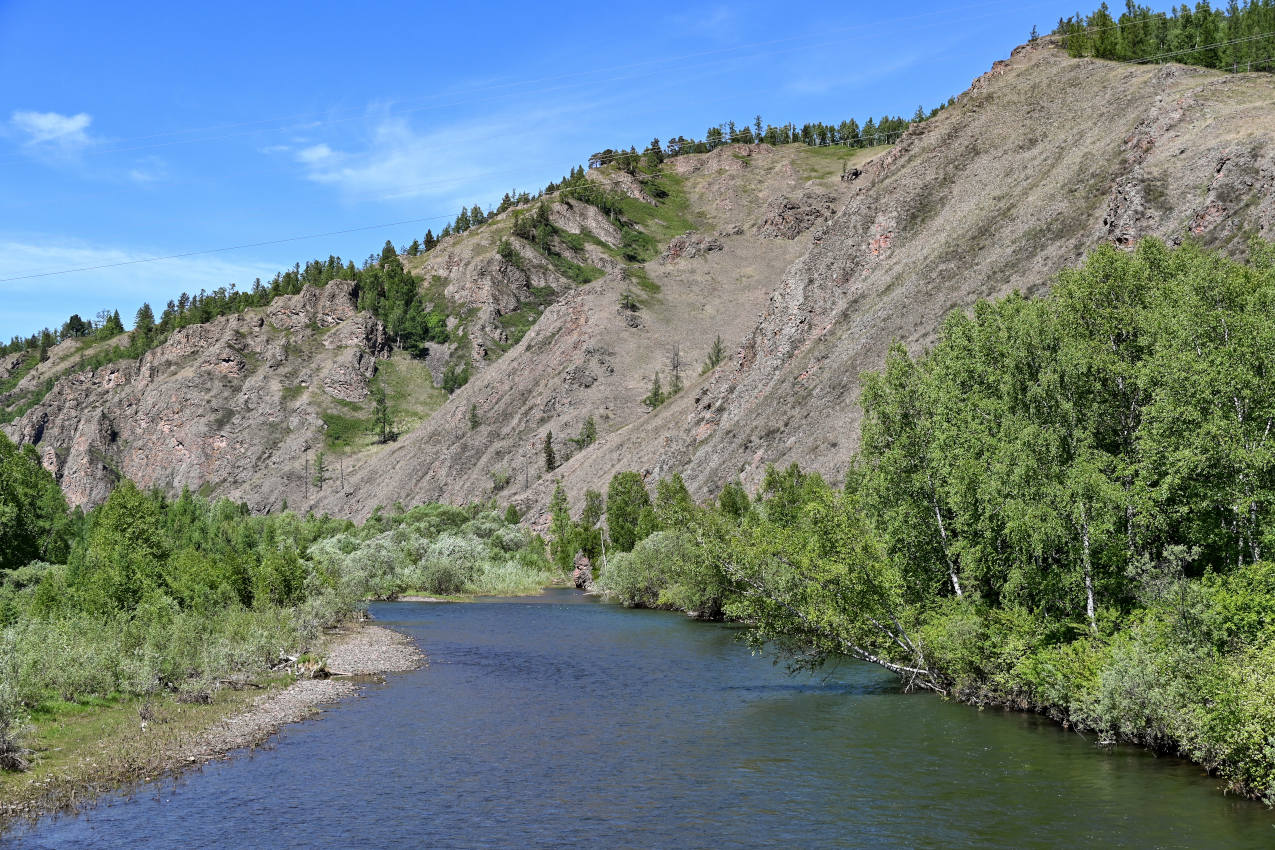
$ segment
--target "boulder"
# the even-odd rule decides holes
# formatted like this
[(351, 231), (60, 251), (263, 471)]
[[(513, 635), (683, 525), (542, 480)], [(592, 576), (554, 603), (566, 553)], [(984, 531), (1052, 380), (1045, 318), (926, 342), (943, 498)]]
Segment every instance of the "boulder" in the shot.
[(577, 553), (574, 563), (573, 578), (574, 584), (577, 589), (586, 590), (591, 590), (593, 587), (593, 580), (591, 563), (589, 558), (582, 553)]

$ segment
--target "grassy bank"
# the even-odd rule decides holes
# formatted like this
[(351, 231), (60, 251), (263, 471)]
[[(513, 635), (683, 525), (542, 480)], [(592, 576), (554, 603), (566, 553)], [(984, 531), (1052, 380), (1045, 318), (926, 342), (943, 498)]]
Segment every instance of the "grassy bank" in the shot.
[[(733, 483), (710, 505), (695, 504), (678, 478), (659, 482), (652, 500), (635, 472), (614, 478), (605, 506), (611, 550), (599, 582), (605, 592), (628, 605), (671, 608), (742, 621), (756, 646), (779, 647), (798, 668), (846, 655), (883, 665), (907, 684), (968, 702), (1033, 710), (1107, 741), (1125, 741), (1189, 757), (1219, 777), (1224, 788), (1275, 804), (1275, 562), (1275, 323), (1275, 249), (1257, 241), (1244, 264), (1189, 246), (1173, 250), (1148, 239), (1133, 254), (1102, 248), (1080, 268), (1063, 272), (1049, 297), (1029, 301), (1017, 295), (949, 317), (933, 350), (915, 357), (896, 347), (881, 373), (865, 377), (863, 445), (841, 488), (796, 468), (769, 471), (754, 500)], [(599, 496), (578, 523), (558, 511), (556, 543), (567, 561), (575, 549), (593, 546)]]
[(553, 579), (541, 540), (517, 525), (517, 518), (483, 505), (460, 507), (433, 505), (379, 512), (362, 525), (315, 516), (254, 516), (242, 505), (184, 494), (173, 501), (122, 482), (102, 506), (86, 514), (68, 510), (59, 489), (29, 447), (19, 450), (0, 434), (0, 763), (4, 800), (38, 801), (41, 794), (77, 793), (122, 779), (141, 778), (179, 742), (190, 740), (252, 693), (281, 684), (277, 671), (301, 657), (323, 654), (328, 631), (359, 616), (369, 600), (413, 592), (428, 594), (533, 593)]
[(181, 702), (174, 694), (90, 698), (77, 702), (49, 700), (28, 715), (33, 729), (23, 740), (31, 752), (31, 767), (24, 772), (0, 772), (0, 830), (13, 821), (38, 817), (42, 814), (81, 807), (105, 793), (142, 783), (202, 760), (191, 754), (219, 722), (246, 710), (264, 694), (275, 693), (292, 682), (292, 676), (276, 676), (256, 680), (253, 687), (218, 689), (206, 703)]

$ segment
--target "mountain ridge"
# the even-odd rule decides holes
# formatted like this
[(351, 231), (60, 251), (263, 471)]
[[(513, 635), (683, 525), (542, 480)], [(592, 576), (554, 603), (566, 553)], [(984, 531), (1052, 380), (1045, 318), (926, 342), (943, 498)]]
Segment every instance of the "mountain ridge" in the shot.
[[(1142, 66), (1071, 57), (1042, 39), (997, 62), (949, 107), (909, 129), (894, 147), (856, 150), (737, 144), (669, 159), (660, 169), (674, 196), (650, 199), (643, 180), (610, 166), (586, 173), (590, 182), (614, 182), (635, 206), (619, 219), (570, 198), (546, 202), (552, 232), (540, 248), (514, 234), (516, 220), (530, 209), (511, 210), (419, 257), (402, 259), (429, 297), (455, 307), (452, 342), (434, 345), (419, 364), (389, 357), (383, 323), (350, 304), (348, 344), (327, 348), (314, 327), (295, 327), (297, 356), (267, 366), (249, 361), (267, 348), (256, 339), (238, 346), (244, 385), (196, 412), (198, 440), (265, 443), (250, 463), (178, 462), (136, 423), (135, 384), (149, 360), (103, 366), (86, 378), (67, 367), (49, 396), (4, 428), (16, 440), (35, 444), (74, 502), (92, 505), (121, 474), (162, 489), (201, 488), (269, 511), (288, 506), (362, 519), (378, 505), (495, 498), (539, 515), (557, 481), (576, 499), (625, 468), (656, 478), (678, 472), (701, 498), (736, 478), (755, 488), (767, 464), (796, 462), (836, 479), (843, 475), (858, 439), (858, 375), (879, 367), (890, 344), (926, 347), (946, 313), (1013, 290), (1041, 293), (1056, 273), (1102, 243), (1130, 246), (1143, 236), (1195, 240), (1240, 255), (1250, 235), (1271, 237), (1275, 223), (1275, 161), (1263, 138), (1275, 125), (1269, 75), (1231, 74), (1178, 65)], [(404, 432), (397, 442), (377, 446), (365, 435), (334, 445), (336, 430), (356, 431), (369, 415), (366, 390), (379, 374), (395, 377)], [(685, 366), (684, 390), (650, 413), (641, 405), (656, 371), (666, 380), (674, 349)], [(150, 423), (165, 405), (192, 404), (201, 374), (176, 368), (164, 403), (152, 385)], [(349, 399), (314, 386), (314, 373), (334, 369), (339, 358), (349, 373)], [(321, 488), (311, 480), (311, 464), (321, 450), (340, 465), (340, 480)], [(623, 254), (626, 230), (655, 245), (655, 258), (636, 261)], [(227, 316), (207, 345), (230, 345), (216, 334), (274, 333)], [(693, 375), (717, 335), (730, 356), (706, 376)], [(445, 400), (437, 394), (445, 370), (464, 367), (470, 381)], [(567, 442), (590, 416), (598, 420), (598, 441), (573, 452)], [(542, 442), (552, 430), (562, 464), (545, 470)], [(284, 431), (265, 436), (261, 412)], [(589, 268), (584, 284), (565, 275)], [(208, 360), (203, 379), (222, 367)], [(621, 305), (627, 292), (639, 309)]]

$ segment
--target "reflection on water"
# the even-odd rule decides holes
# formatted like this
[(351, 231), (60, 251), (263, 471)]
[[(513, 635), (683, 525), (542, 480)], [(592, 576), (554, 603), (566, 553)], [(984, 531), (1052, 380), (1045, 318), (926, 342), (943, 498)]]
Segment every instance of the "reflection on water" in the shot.
[(627, 611), (562, 590), (538, 598), (449, 605), (403, 603), (372, 606), (378, 620), (414, 635), (430, 658), (429, 667), (396, 678), (283, 733), (272, 751), (209, 766), (175, 785), (169, 782), (73, 818), (44, 821), (34, 832), (12, 837), (16, 847), (199, 847), (203, 846), (638, 847), (794, 846), (805, 847), (1275, 847), (1275, 815), (1258, 805), (1222, 796), (1197, 768), (1130, 748), (1106, 752), (1033, 716), (978, 711), (927, 696), (901, 694), (893, 678), (868, 665), (848, 664), (828, 675), (791, 677), (735, 640), (738, 631), (662, 613)]

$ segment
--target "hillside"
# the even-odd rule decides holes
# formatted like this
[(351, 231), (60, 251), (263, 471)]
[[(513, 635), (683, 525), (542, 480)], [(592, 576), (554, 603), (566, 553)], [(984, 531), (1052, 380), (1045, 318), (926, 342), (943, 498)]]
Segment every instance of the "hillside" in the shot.
[[(736, 474), (755, 487), (767, 464), (796, 463), (839, 480), (857, 444), (860, 410), (856, 402), (861, 371), (879, 369), (894, 339), (916, 352), (931, 342), (941, 317), (980, 298), (1045, 289), (1058, 269), (1074, 264), (1100, 243), (1128, 246), (1148, 234), (1178, 245), (1185, 237), (1242, 256), (1249, 235), (1275, 236), (1275, 153), (1267, 144), (1275, 124), (1275, 83), (1268, 74), (1229, 74), (1178, 65), (1138, 66), (1069, 57), (1045, 45), (1020, 49), (973, 83), (954, 105), (909, 132), (888, 154), (875, 160), (835, 219), (816, 230), (811, 248), (787, 270), (767, 299), (766, 311), (730, 361), (674, 402), (562, 470), (573, 496), (627, 467), (659, 477), (680, 470), (696, 495), (714, 493)], [(530, 501), (543, 503), (549, 494), (542, 488)]]
[[(1273, 235), (1275, 163), (1266, 143), (1275, 120), (1270, 76), (1074, 59), (1045, 45), (1016, 50), (934, 118), (913, 127), (894, 147), (868, 150), (735, 145), (672, 159), (644, 183), (608, 165), (588, 177), (624, 197), (618, 219), (578, 200), (556, 199), (547, 209), (553, 233), (541, 247), (513, 235), (516, 209), (405, 262), (435, 305), (446, 305), (453, 336), (419, 361), (394, 353), (378, 319), (360, 311), (351, 284), (311, 288), (260, 309), (184, 329), (140, 359), (76, 372), (76, 351), (59, 352), (23, 382), (55, 381), (52, 391), (4, 430), (37, 448), (75, 504), (96, 504), (120, 475), (171, 491), (188, 485), (269, 511), (287, 505), (358, 518), (380, 505), (494, 497), (540, 511), (558, 478), (575, 498), (625, 468), (656, 477), (680, 470), (698, 496), (737, 476), (754, 486), (767, 464), (794, 462), (839, 478), (857, 442), (859, 373), (879, 367), (892, 340), (923, 348), (948, 311), (1013, 290), (1040, 292), (1056, 272), (1104, 242), (1125, 246), (1148, 234), (1176, 243), (1187, 236), (1241, 255), (1248, 234)], [(401, 437), (383, 446), (371, 440), (371, 379), (386, 387)], [(642, 404), (657, 370), (666, 384), (676, 348), (687, 388), (652, 413)], [(719, 334), (729, 359), (703, 378), (699, 367)], [(446, 370), (468, 367), (469, 382), (448, 398), (439, 388)], [(598, 442), (577, 451), (568, 441), (593, 416)], [(561, 467), (546, 474), (542, 442), (551, 430)], [(311, 480), (320, 450), (330, 477), (321, 490)], [(641, 251), (625, 253), (626, 232), (640, 234)], [(864, 170), (854, 182), (840, 179), (850, 167)], [(628, 292), (639, 309), (620, 306)]]

